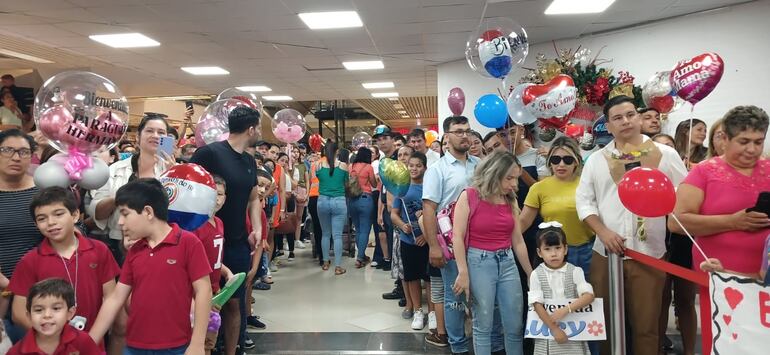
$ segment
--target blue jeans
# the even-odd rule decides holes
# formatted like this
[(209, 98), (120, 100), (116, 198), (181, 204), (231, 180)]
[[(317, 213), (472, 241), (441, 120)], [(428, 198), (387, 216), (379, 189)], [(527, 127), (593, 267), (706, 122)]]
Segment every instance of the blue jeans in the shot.
[(567, 261), (574, 265), (582, 268), (586, 281), (590, 280), (589, 278), (589, 274), (591, 259), (593, 254), (593, 250), (594, 240), (591, 241), (579, 246), (568, 246)]
[[(468, 339), (465, 334), (465, 301), (466, 299), (464, 294), (456, 295), (453, 291), (453, 286), (458, 274), (457, 266), (455, 260), (448, 260), (445, 266), (441, 269), (441, 275), (444, 285), (444, 299), (445, 323), (449, 344), (452, 352), (457, 353), (469, 352)], [(501, 320), (499, 315), (499, 311), (495, 308), (494, 315), (492, 336), (492, 346), (495, 351), (503, 350), (503, 341)], [(522, 297), (520, 292), (518, 300)]]
[(523, 296), (521, 285), (513, 251), (509, 248), (496, 251), (488, 251), (469, 247), (467, 255), (468, 268), (472, 298), (473, 322), (473, 340), (475, 354), (480, 355), (490, 354), (493, 350), (493, 340), (495, 309), (499, 310), (500, 318), (505, 334), (505, 345), (506, 353), (510, 355), (523, 354), (523, 306), (520, 301)]
[(347, 218), (347, 212), (346, 199), (344, 196), (338, 197), (331, 197), (320, 195), (318, 201), (318, 214), (321, 225), (322, 233), (322, 255), (324, 261), (329, 261), (329, 250), (327, 246), (330, 244), (330, 240), (333, 238), (334, 251), (335, 255), (335, 267), (341, 266), (342, 250), (342, 234)]
[(184, 345), (176, 348), (162, 349), (153, 350), (147, 349), (142, 349), (126, 346), (123, 351), (124, 355), (183, 355), (187, 349), (188, 345)]
[(360, 196), (350, 200), (350, 214), (353, 224), (356, 228), (356, 242), (357, 254), (356, 259), (360, 261), (364, 261), (366, 257), (365, 253), (372, 227), (372, 212), (374, 208), (372, 200), (372, 195), (368, 193), (364, 193)]

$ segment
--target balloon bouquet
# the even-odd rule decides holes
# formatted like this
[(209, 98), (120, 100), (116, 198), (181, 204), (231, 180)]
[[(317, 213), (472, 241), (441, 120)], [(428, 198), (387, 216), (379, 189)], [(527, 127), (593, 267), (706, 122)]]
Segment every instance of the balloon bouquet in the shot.
[(359, 132), (354, 134), (351, 140), (352, 149), (356, 150), (363, 147), (368, 148), (371, 146), (372, 138), (368, 133), (364, 132)]
[[(483, 21), (467, 42), (465, 54), (467, 62), (471, 69), (482, 76), (501, 80), (504, 85), (504, 80), (509, 74), (514, 66), (522, 64), (526, 58), (529, 49), (527, 33), (520, 25), (508, 18), (490, 18)], [(483, 95), (477, 102), (474, 108), (474, 114), (479, 123), (486, 127), (495, 129), (503, 127), (508, 121), (508, 113), (500, 91), (500, 95), (492, 94)], [(460, 88), (454, 88), (450, 93), (448, 101), (450, 108), (455, 115), (461, 115), (464, 108), (465, 100), (464, 94)], [(532, 120), (528, 117), (527, 122)], [(523, 120), (519, 118), (519, 123)]]
[(290, 145), (297, 142), (305, 136), (306, 124), (305, 118), (297, 111), (289, 108), (285, 108), (276, 113), (271, 122), (272, 132), (277, 139), (282, 142), (287, 143), (286, 152), (290, 160), (290, 164), (295, 164), (291, 161), (292, 157)]
[(111, 149), (117, 145), (126, 131), (129, 115), (128, 101), (115, 84), (108, 79), (95, 73), (80, 71), (68, 71), (56, 75), (48, 79), (36, 95), (34, 103), (34, 115), (36, 124), (42, 135), (48, 139), (50, 145), (61, 152), (37, 168), (33, 177), (36, 185), (41, 188), (53, 186), (68, 187), (74, 184), (86, 190), (99, 189), (109, 180), (109, 168), (103, 160), (94, 158), (90, 155), (102, 148)]
[[(230, 112), (237, 107), (243, 106), (261, 110), (261, 105), (256, 101), (246, 100), (242, 98), (231, 97), (219, 99), (208, 105), (197, 122), (195, 129), (195, 142), (198, 147), (215, 142), (226, 140), (229, 136), (228, 117)], [(228, 89), (222, 93), (226, 92), (233, 89)]]

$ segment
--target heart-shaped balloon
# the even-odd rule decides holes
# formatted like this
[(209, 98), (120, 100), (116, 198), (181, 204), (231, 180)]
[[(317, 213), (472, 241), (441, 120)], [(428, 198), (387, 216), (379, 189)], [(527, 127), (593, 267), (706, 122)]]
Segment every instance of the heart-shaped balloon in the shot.
[(691, 59), (680, 61), (672, 70), (670, 76), (670, 81), (671, 85), (676, 92), (678, 96), (694, 105), (709, 95), (720, 81), (724, 71), (724, 63), (721, 57), (715, 53), (709, 52), (697, 56)]
[(69, 110), (62, 105), (56, 105), (47, 109), (46, 109), (38, 119), (38, 126), (43, 135), (50, 140), (59, 140), (59, 135), (62, 129), (74, 121), (74, 118)]
[(577, 90), (571, 77), (567, 75), (561, 74), (556, 76), (547, 83), (539, 85), (532, 85), (523, 90), (522, 96), (522, 100), (526, 107), (534, 116), (539, 118), (554, 117), (563, 117), (573, 110), (577, 101)]

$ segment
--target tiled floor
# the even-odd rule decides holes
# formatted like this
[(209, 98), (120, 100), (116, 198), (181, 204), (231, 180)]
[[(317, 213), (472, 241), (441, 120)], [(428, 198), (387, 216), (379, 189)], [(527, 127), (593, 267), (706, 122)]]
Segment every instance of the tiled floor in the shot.
[[(281, 262), (280, 270), (272, 275), (275, 282), (270, 291), (253, 291), (256, 301), (252, 308), (267, 325), (267, 329), (262, 331), (249, 330), (250, 335), (257, 345), (256, 349), (248, 350), (249, 354), (343, 355), (356, 354), (449, 354), (448, 349), (441, 349), (428, 345), (423, 341), (424, 331), (415, 331), (410, 328), (410, 320), (401, 319), (401, 311), (396, 300), (388, 301), (382, 299), (381, 294), (394, 288), (390, 273), (369, 267), (355, 270), (353, 259), (343, 255), (343, 265), (347, 270), (346, 274), (335, 277), (333, 269), (322, 271), (315, 260), (311, 258), (311, 249), (296, 249), (296, 260), (288, 263), (285, 256), (279, 258)], [(672, 314), (668, 332), (677, 349), (681, 349), (681, 340), (674, 327)], [(680, 350), (670, 353), (681, 354)], [(370, 248), (366, 254), (371, 255)]]

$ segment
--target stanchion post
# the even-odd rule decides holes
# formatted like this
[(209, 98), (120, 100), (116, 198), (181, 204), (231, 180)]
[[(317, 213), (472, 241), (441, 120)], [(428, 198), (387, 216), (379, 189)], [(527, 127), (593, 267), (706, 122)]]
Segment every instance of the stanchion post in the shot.
[(611, 348), (611, 354), (616, 355), (626, 355), (625, 320), (623, 274), (623, 257), (616, 254), (608, 252), (609, 278), (609, 307), (611, 322), (610, 336)]

